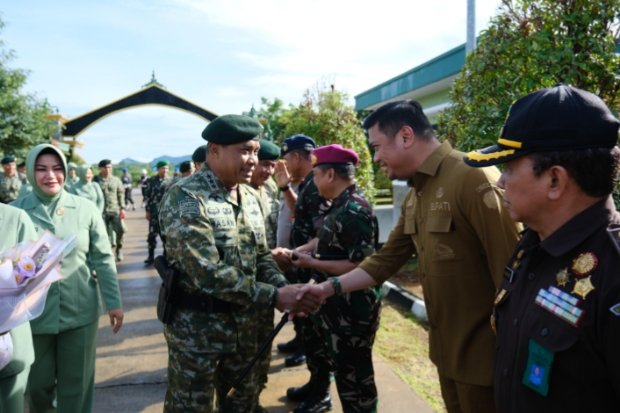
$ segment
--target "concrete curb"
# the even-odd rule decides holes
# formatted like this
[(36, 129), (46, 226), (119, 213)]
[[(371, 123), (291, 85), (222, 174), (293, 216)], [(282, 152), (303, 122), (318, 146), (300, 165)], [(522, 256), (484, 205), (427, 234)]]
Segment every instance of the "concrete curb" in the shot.
[(383, 283), (383, 297), (389, 300), (395, 304), (408, 310), (418, 319), (427, 323), (428, 319), (424, 300), (421, 298), (389, 281)]

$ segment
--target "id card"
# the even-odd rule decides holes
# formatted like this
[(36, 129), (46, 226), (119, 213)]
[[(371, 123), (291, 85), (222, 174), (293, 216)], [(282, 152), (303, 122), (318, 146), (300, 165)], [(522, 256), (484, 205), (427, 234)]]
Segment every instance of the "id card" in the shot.
[(530, 339), (528, 346), (528, 356), (526, 368), (523, 376), (522, 383), (533, 390), (544, 396), (547, 396), (549, 388), (549, 380), (554, 357), (554, 353), (545, 348), (532, 339)]

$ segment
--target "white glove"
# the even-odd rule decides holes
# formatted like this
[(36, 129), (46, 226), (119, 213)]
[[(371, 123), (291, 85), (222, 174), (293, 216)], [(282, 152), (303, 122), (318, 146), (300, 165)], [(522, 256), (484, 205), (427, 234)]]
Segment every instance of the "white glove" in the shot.
[(7, 366), (12, 359), (13, 355), (13, 345), (10, 333), (0, 336), (0, 370)]

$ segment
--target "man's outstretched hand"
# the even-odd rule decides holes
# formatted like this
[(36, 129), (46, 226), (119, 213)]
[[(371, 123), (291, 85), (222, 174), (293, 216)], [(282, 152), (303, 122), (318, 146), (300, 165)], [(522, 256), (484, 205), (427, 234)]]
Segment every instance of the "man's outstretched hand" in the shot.
[(319, 298), (311, 294), (305, 294), (301, 292), (302, 284), (296, 284), (292, 285), (289, 285), (282, 287), (278, 290), (279, 295), (276, 307), (281, 312), (287, 311), (294, 315), (305, 316), (317, 310), (320, 306), (322, 302)]
[(334, 295), (334, 290), (333, 286), (331, 282), (328, 281), (313, 285), (307, 284), (302, 285), (296, 297), (298, 300), (302, 300), (309, 296), (314, 298), (318, 300), (322, 305), (330, 296)]

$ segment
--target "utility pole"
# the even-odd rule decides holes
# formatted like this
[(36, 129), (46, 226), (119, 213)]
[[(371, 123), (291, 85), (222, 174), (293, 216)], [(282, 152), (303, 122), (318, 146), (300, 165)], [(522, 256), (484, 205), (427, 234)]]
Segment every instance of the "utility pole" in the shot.
[(475, 0), (467, 0), (467, 29), (466, 52), (467, 54), (471, 52), (475, 49), (476, 45), (476, 39), (475, 20), (476, 16), (475, 9)]

